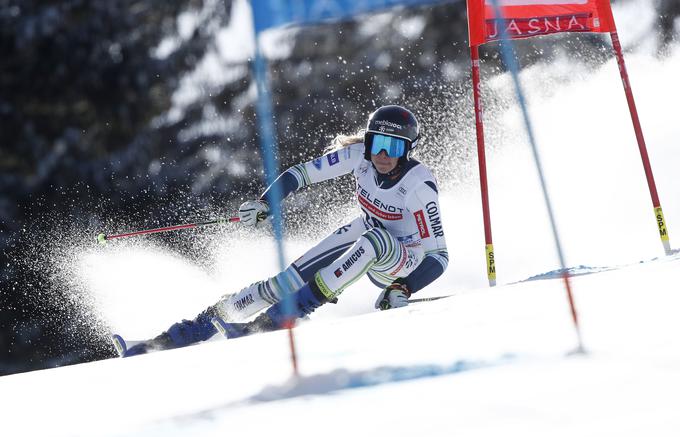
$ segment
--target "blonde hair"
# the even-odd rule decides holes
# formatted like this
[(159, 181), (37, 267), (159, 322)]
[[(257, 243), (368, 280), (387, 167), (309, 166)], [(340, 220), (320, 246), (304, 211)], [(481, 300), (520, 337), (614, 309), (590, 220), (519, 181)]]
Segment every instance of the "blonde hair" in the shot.
[(361, 128), (357, 133), (349, 135), (341, 134), (337, 135), (331, 142), (329, 146), (324, 150), (324, 154), (344, 149), (350, 145), (358, 143), (363, 143), (364, 139), (365, 130)]

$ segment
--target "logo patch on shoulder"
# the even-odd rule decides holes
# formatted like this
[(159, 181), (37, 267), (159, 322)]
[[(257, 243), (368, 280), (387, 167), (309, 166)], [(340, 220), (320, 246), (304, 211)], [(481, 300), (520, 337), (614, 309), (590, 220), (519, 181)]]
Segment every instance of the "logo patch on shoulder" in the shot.
[(312, 163), (316, 169), (321, 170), (322, 166), (322, 158), (317, 158), (313, 160)]
[(339, 158), (338, 153), (337, 151), (327, 155), (327, 159), (330, 166), (332, 166), (338, 163), (339, 162)]

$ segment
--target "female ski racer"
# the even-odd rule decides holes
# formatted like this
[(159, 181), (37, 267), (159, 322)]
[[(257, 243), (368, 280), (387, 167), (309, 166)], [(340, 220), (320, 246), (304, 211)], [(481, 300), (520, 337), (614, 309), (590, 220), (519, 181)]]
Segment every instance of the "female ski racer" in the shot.
[[(245, 202), (239, 208), (240, 224), (257, 227), (267, 220), (270, 202), (279, 202), (289, 194), (308, 185), (352, 173), (356, 179), (356, 195), (361, 211), (361, 215), (329, 235), (274, 277), (251, 284), (235, 294), (226, 295), (195, 318), (177, 323), (156, 338), (128, 346), (120, 336), (113, 335), (114, 344), (120, 356), (132, 356), (152, 350), (177, 348), (208, 339), (218, 330), (230, 338), (283, 328), (288, 319), (281, 300), (287, 295), (291, 296), (294, 318), (304, 317), (326, 302), (335, 302), (342, 291), (365, 274), (381, 289), (374, 307), (381, 310), (406, 306), (411, 295), (429, 284), (441, 275), (447, 267), (448, 258), (439, 205), (437, 184), (430, 170), (409, 156), (418, 144), (419, 128), (416, 118), (410, 111), (400, 106), (382, 106), (371, 114), (363, 136), (340, 136), (334, 140), (335, 150), (311, 161), (293, 166), (280, 175), (259, 199)], [(277, 185), (282, 198), (272, 199), (273, 185)], [(263, 313), (248, 323), (238, 323), (265, 309)]]

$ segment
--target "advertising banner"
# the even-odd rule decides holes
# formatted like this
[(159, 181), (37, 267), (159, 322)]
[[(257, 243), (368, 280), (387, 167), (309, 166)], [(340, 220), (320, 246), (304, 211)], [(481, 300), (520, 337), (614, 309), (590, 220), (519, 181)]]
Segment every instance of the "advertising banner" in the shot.
[[(251, 0), (253, 10), (255, 26), (255, 32), (259, 33), (270, 28), (288, 25), (297, 25), (312, 24), (324, 21), (348, 19), (356, 15), (373, 12), (400, 6), (412, 6), (444, 3), (446, 0)], [(458, 0), (447, 0), (451, 2), (460, 1)]]
[(476, 46), (502, 38), (504, 32), (507, 38), (514, 39), (564, 32), (608, 32), (615, 31), (615, 27), (609, 0), (498, 0), (500, 6), (502, 17), (496, 17), (493, 0), (468, 0), (468, 18), (470, 46)]

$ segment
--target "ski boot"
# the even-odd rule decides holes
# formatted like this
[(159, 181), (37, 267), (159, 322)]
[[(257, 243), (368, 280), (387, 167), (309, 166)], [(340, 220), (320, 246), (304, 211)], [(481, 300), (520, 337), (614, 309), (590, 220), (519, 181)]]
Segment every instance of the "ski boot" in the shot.
[(138, 342), (126, 342), (120, 335), (114, 334), (112, 337), (113, 344), (120, 357), (128, 357), (147, 353), (152, 351), (172, 349), (186, 346), (206, 340), (213, 336), (217, 331), (211, 321), (216, 314), (214, 307), (210, 307), (202, 312), (193, 320), (182, 320), (182, 322), (173, 324), (169, 329), (156, 337), (150, 340)]
[(121, 358), (124, 358), (136, 355), (146, 354), (148, 352), (173, 348), (172, 344), (166, 333), (164, 333), (151, 340), (141, 341), (127, 341), (117, 334), (113, 334), (111, 337), (112, 342), (116, 351)]

